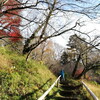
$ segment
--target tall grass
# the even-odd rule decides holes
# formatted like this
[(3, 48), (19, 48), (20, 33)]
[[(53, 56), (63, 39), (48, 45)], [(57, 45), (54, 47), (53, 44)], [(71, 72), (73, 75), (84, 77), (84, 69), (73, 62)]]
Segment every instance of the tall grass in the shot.
[(96, 96), (100, 99), (100, 85), (94, 82), (89, 81), (85, 80), (84, 81), (86, 84)]
[[(4, 48), (0, 47), (0, 91), (0, 100), (35, 100), (41, 96), (51, 85), (54, 82), (56, 78), (50, 71), (47, 67), (40, 62), (35, 61), (30, 59), (28, 62), (26, 62), (25, 57), (17, 54), (17, 53), (10, 51), (9, 48)], [(55, 88), (53, 91), (54, 91), (57, 89)]]

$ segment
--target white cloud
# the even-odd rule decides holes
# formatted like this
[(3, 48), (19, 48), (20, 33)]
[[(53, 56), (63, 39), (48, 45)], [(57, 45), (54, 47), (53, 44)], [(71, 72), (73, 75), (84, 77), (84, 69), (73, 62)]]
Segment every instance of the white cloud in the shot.
[[(92, 40), (95, 36), (99, 35), (100, 37), (100, 23), (98, 22), (99, 20), (94, 19), (96, 20), (92, 20), (86, 17), (84, 17), (80, 20), (84, 22), (84, 26), (80, 28), (80, 32), (81, 31), (85, 33), (91, 32), (88, 34), (91, 38)], [(66, 33), (61, 36), (57, 37), (54, 38), (54, 41), (59, 44), (63, 46), (64, 47), (66, 47), (67, 42), (68, 43), (70, 35), (74, 34), (74, 32), (69, 32), (71, 33)], [(85, 35), (80, 34), (84, 37), (88, 39), (86, 40), (90, 39)], [(72, 17), (73, 21), (75, 17), (76, 18), (76, 14), (74, 18), (74, 16)], [(78, 15), (78, 17), (79, 17), (79, 16)], [(77, 17), (77, 19), (78, 19), (78, 18)], [(74, 23), (73, 24), (74, 26)], [(63, 37), (63, 38), (62, 39), (62, 37)]]

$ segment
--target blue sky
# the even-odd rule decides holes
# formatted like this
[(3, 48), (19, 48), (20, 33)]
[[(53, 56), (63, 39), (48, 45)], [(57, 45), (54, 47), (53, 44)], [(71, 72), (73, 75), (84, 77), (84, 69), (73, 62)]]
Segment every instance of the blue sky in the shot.
[[(96, 13), (89, 14), (90, 17), (93, 18), (93, 17), (96, 18), (96, 19), (90, 19), (84, 15), (73, 13), (75, 14), (66, 12), (65, 11), (63, 15), (59, 10), (59, 13), (55, 16), (57, 17), (52, 17), (52, 21), (51, 19), (50, 24), (54, 26), (56, 29), (60, 29), (58, 28), (60, 27), (64, 24), (68, 23), (72, 23), (66, 27), (64, 28), (69, 28), (69, 27), (74, 25), (76, 20), (80, 19), (80, 22), (85, 21), (87, 21), (83, 24), (85, 24), (82, 28), (81, 26), (81, 30), (84, 32), (88, 32), (92, 30), (96, 29), (96, 33), (95, 32), (94, 32), (90, 34), (92, 38), (94, 35), (95, 37), (95, 34), (99, 35), (97, 34), (100, 34), (99, 30), (100, 26), (100, 21), (98, 20), (97, 19), (99, 19), (100, 10), (98, 10), (98, 17), (97, 17)], [(100, 0), (81, 0), (85, 2), (86, 3), (81, 3), (80, 0), (58, 0), (61, 1), (60, 5), (58, 4), (57, 8), (58, 7), (61, 5), (62, 2), (62, 4), (64, 3), (68, 3), (64, 6), (60, 8), (64, 9), (71, 10), (83, 11), (83, 8), (86, 7), (90, 9), (92, 12), (93, 10), (92, 11), (91, 6), (95, 6), (96, 4), (100, 3)], [(30, 10), (24, 11), (24, 16), (28, 16), (26, 17), (32, 19), (34, 18), (38, 16), (38, 17), (40, 20), (44, 20), (45, 17), (44, 16), (42, 13), (42, 12), (34, 10), (30, 9), (32, 10)], [(70, 32), (66, 33), (63, 35), (52, 39), (56, 42), (63, 46), (67, 46), (66, 45), (68, 41), (69, 36), (75, 33), (73, 32)], [(27, 30), (29, 34), (31, 32), (30, 29), (33, 31), (35, 31), (31, 29), (35, 29), (36, 28), (36, 24), (32, 23), (31, 25), (32, 25), (29, 30), (28, 28)], [(55, 30), (51, 29), (53, 30), (48, 29), (47, 32), (47, 33), (51, 33)], [(42, 7), (45, 6), (46, 8), (46, 5), (39, 5), (38, 6)], [(25, 33), (26, 29), (25, 31), (22, 32)], [(99, 6), (98, 9), (100, 8)], [(65, 18), (64, 16), (65, 13)], [(87, 10), (86, 8), (85, 10)], [(27, 13), (27, 12), (28, 11), (28, 14)], [(79, 6), (76, 6), (77, 5)], [(81, 6), (83, 7), (80, 7)]]
[[(78, 19), (79, 17), (81, 21), (84, 21), (84, 26), (80, 28), (81, 31), (87, 33), (85, 32), (89, 32), (93, 30), (95, 30), (89, 34), (92, 40), (96, 35), (100, 35), (100, 5), (95, 9), (94, 9), (92, 9), (93, 5), (94, 7), (95, 8), (95, 5), (100, 4), (100, 1), (100, 0), (82, 0), (80, 1), (84, 1), (83, 3), (79, 1), (81, 0), (60, 0), (58, 1), (62, 1), (62, 4), (66, 3), (66, 5), (61, 8), (67, 10), (72, 10), (83, 11), (84, 6), (85, 7), (88, 8), (85, 12), (87, 11), (88, 13), (88, 9), (92, 12), (93, 12), (92, 14), (87, 14), (90, 16), (88, 17), (84, 15), (78, 14), (73, 14), (73, 17), (69, 18), (71, 19), (72, 18), (74, 20)], [(66, 45), (68, 42), (70, 35), (74, 34), (74, 32), (68, 32), (70, 33), (65, 33), (64, 35), (54, 38), (53, 40), (59, 44), (65, 47), (66, 47)], [(98, 13), (93, 13), (95, 12), (93, 11), (95, 10), (97, 12), (98, 10)], [(68, 3), (70, 3), (73, 5), (68, 5)], [(85, 34), (84, 37), (86, 37)], [(91, 18), (93, 19), (90, 19)], [(74, 26), (74, 23), (73, 24)]]

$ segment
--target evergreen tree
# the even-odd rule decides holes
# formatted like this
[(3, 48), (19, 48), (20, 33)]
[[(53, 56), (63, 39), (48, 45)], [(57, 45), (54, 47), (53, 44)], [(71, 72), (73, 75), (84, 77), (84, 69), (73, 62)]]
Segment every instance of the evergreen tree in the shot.
[(68, 60), (68, 54), (64, 51), (62, 54), (61, 58), (60, 63), (63, 65), (67, 64)]

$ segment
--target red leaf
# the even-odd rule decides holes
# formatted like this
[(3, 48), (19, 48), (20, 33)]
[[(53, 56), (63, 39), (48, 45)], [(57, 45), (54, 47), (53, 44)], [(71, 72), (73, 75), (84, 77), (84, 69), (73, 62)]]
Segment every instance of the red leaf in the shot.
[(8, 35), (10, 36), (10, 40), (14, 42), (16, 42), (20, 40), (21, 40), (21, 35), (15, 32), (12, 32)]
[[(12, 10), (14, 11), (9, 11), (10, 13), (14, 13), (12, 14), (7, 13), (5, 14), (1, 17), (0, 18), (0, 23), (2, 27), (0, 30), (0, 35), (11, 36), (11, 38), (8, 38), (11, 40), (15, 42), (19, 41), (21, 39), (18, 37), (21, 37), (20, 31), (18, 27), (19, 27), (21, 20), (21, 18), (13, 14), (17, 14), (17, 15), (22, 11), (20, 10)], [(15, 8), (20, 6), (18, 2), (14, 0), (8, 0), (4, 5), (3, 7), (0, 11), (1, 14), (3, 10), (4, 11), (5, 11), (9, 9)]]

